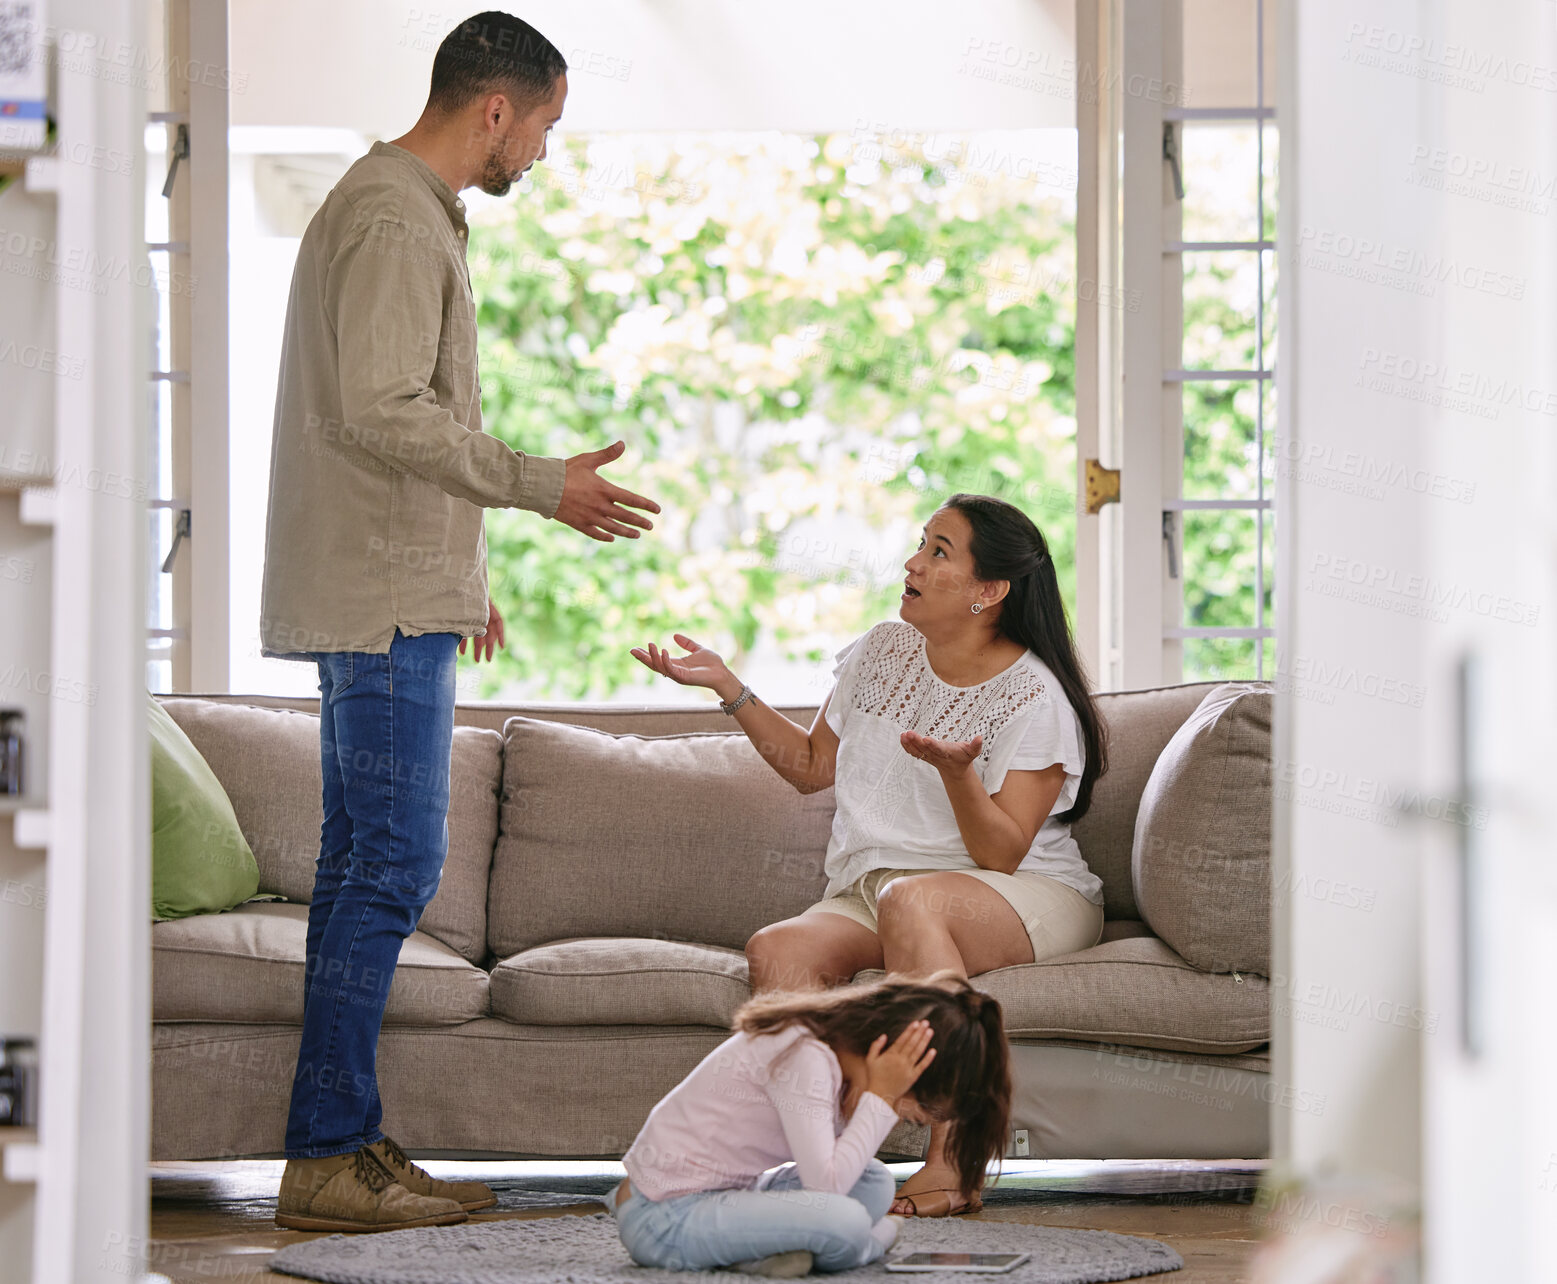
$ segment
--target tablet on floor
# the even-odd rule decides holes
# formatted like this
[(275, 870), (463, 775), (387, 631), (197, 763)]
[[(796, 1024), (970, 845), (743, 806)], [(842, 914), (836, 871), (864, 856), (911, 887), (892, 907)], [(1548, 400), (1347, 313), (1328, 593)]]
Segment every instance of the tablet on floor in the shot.
[(910, 1253), (887, 1263), (886, 1270), (890, 1272), (914, 1272), (957, 1271), (973, 1273), (1005, 1273), (1028, 1261), (1030, 1253), (988, 1253), (939, 1251)]

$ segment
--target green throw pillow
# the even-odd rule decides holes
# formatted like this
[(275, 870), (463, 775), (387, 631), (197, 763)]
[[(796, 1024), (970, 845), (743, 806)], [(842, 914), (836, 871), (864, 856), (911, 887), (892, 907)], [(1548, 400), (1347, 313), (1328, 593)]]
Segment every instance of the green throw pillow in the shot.
[(152, 910), (155, 919), (173, 919), (200, 913), (225, 911), (256, 895), (259, 869), (252, 851), (240, 829), (231, 802), (213, 771), (187, 736), (155, 698), (148, 696), (148, 719), (151, 735), (152, 813)]

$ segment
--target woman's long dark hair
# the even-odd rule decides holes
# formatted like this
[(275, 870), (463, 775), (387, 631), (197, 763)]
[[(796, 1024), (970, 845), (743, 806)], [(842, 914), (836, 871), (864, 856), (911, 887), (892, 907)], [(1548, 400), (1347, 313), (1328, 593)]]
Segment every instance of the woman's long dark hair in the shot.
[(885, 980), (805, 993), (776, 992), (752, 998), (736, 1011), (732, 1028), (752, 1034), (771, 1033), (799, 1023), (828, 1045), (864, 1057), (878, 1036), (886, 1034), (889, 1046), (914, 1020), (926, 1019), (932, 1026), (935, 1055), (908, 1093), (935, 1119), (949, 1122), (946, 1152), (958, 1174), (964, 1195), (981, 1189), (990, 1162), (1002, 1158), (1009, 1128), (1011, 1089), (1008, 1046), (999, 1003), (953, 972), (943, 971), (922, 980)]
[(961, 513), (972, 526), (971, 550), (976, 576), (984, 581), (1007, 580), (1011, 588), (1001, 607), (998, 624), (1002, 634), (1031, 650), (1054, 673), (1079, 721), (1086, 759), (1074, 804), (1055, 818), (1067, 822), (1079, 820), (1088, 810), (1095, 781), (1107, 771), (1106, 731), (1091, 692), (1088, 677), (1074, 645), (1047, 542), (1034, 522), (1016, 506), (995, 497), (958, 493), (946, 500), (943, 506)]

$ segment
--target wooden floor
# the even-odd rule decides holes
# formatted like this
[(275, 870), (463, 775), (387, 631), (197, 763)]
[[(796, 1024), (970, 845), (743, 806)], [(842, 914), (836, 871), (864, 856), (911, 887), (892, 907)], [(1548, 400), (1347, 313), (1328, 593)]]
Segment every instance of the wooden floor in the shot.
[[(1250, 1262), (1262, 1233), (1260, 1212), (1252, 1203), (1262, 1166), (1252, 1163), (1008, 1161), (999, 1186), (1022, 1189), (1021, 1203), (1011, 1205), (992, 1193), (977, 1220), (1012, 1221), (1150, 1236), (1170, 1244), (1184, 1258), (1185, 1270), (1157, 1277), (1178, 1284), (1228, 1284), (1249, 1279)], [(293, 1280), (265, 1269), (270, 1254), (287, 1245), (314, 1236), (277, 1229), (273, 1221), (280, 1162), (248, 1161), (231, 1163), (152, 1165), (151, 1249), (147, 1267), (177, 1283), (218, 1280), (232, 1282)], [(600, 1188), (603, 1175), (621, 1175), (619, 1164), (473, 1163), (433, 1162), (423, 1165), (437, 1177), (484, 1179), (499, 1189), (587, 1190)], [(602, 1210), (600, 1203), (583, 1203), (571, 1209), (503, 1213), (500, 1209), (473, 1216), (472, 1221), (512, 1217), (568, 1216)], [(914, 1170), (914, 1165), (893, 1166), (900, 1180)]]

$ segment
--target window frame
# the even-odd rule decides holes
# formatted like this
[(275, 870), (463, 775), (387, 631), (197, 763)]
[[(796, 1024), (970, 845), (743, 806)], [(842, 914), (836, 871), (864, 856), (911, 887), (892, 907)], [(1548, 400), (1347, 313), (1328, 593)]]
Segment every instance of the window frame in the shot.
[[(1265, 234), (1264, 130), (1277, 119), (1264, 84), (1265, 0), (1250, 0), (1255, 17), (1255, 103), (1245, 107), (1198, 108), (1183, 104), (1183, 0), (1078, 0), (1078, 142), (1081, 180), (1077, 216), (1078, 281), (1097, 283), (1077, 303), (1077, 431), (1078, 497), (1085, 497), (1087, 459), (1118, 470), (1118, 500), (1090, 515), (1078, 498), (1077, 555), (1078, 643), (1100, 690), (1131, 689), (1184, 681), (1184, 642), (1202, 638), (1254, 638), (1254, 677), (1265, 677), (1265, 640), (1276, 636), (1264, 605), (1268, 577), (1266, 527), (1275, 510), (1274, 487), (1266, 478), (1266, 395), (1276, 376), (1265, 346), (1265, 255), (1277, 247)], [(1184, 241), (1176, 162), (1166, 158), (1169, 137), (1178, 156), (1184, 126), (1207, 121), (1250, 122), (1256, 135), (1256, 240)], [(1214, 251), (1256, 255), (1255, 362), (1251, 370), (1191, 370), (1184, 367), (1183, 254)], [(1254, 498), (1185, 498), (1183, 491), (1184, 453), (1183, 384), (1197, 382), (1252, 382), (1257, 388)], [(1253, 627), (1188, 627), (1183, 620), (1183, 514), (1210, 511), (1248, 512), (1254, 517), (1255, 599)]]

